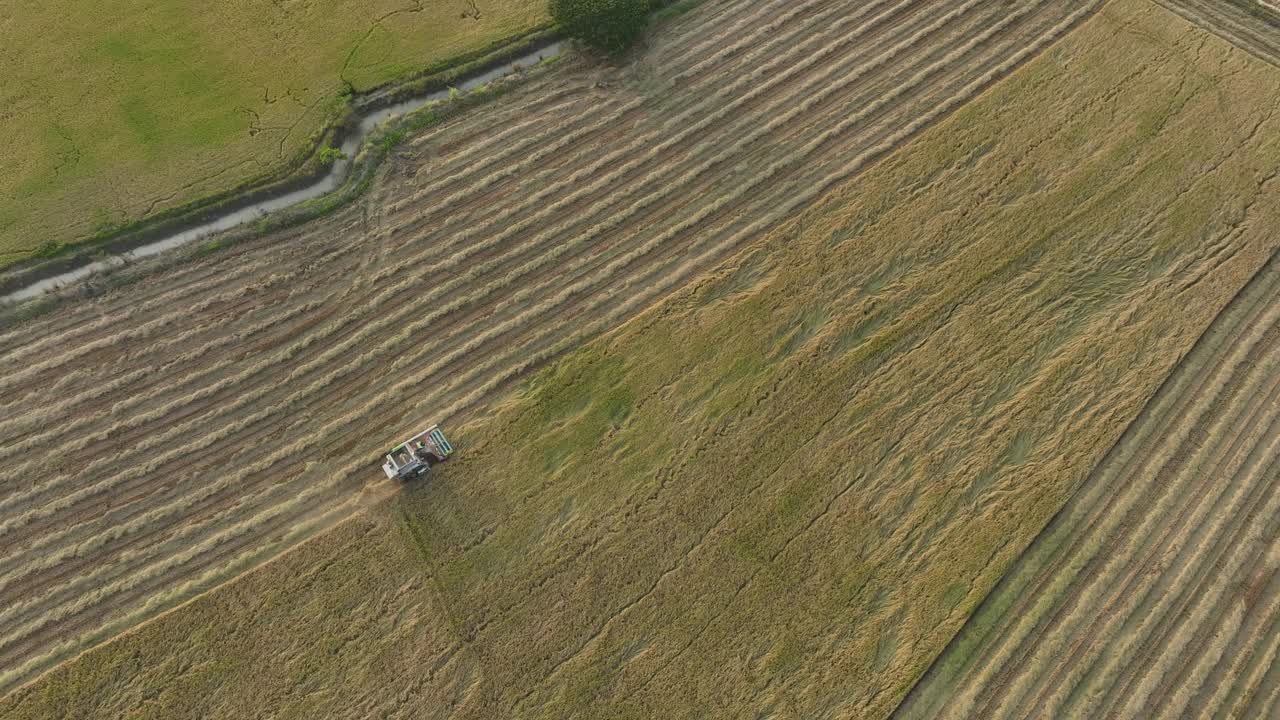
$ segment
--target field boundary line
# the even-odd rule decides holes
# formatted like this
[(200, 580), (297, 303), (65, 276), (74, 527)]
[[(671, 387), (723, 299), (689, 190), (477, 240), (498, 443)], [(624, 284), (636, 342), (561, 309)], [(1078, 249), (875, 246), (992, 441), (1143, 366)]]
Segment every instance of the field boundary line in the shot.
[[(1178, 382), (1187, 359), (1206, 352), (1216, 333), (1215, 323), (1235, 310), (1239, 304), (1248, 302), (1251, 293), (1266, 281), (1271, 273), (1280, 269), (1280, 250), (1277, 250), (1248, 281), (1228, 301), (1182, 357), (1177, 362), (1118, 438), (1079, 485), (1036, 535), (1030, 538), (1017, 557), (1021, 557), (1041, 540), (1057, 530), (1059, 525), (1065, 521), (1072, 507), (1072, 500), (1089, 487), (1092, 480), (1109, 465), (1113, 458), (1125, 448), (1150, 420), (1164, 394)], [(941, 669), (940, 665), (962, 640), (962, 631), (971, 619), (990, 607), (1017, 577), (1007, 571), (998, 580), (980, 603), (976, 605), (929, 665), (913, 684), (911, 689), (898, 704), (890, 718), (917, 696), (916, 692), (926, 684), (926, 680)]]

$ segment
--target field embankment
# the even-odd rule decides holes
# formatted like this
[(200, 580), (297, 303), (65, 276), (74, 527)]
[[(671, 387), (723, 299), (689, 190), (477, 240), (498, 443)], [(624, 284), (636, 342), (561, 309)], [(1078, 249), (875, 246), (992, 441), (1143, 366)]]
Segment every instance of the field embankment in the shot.
[(362, 490), (382, 481), (377, 459), (388, 445), (433, 420), (457, 426), (525, 373), (645, 309), (956, 108), (1069, 30), (1099, 5), (1030, 0), (1009, 6), (977, 0), (841, 2), (774, 0), (758, 3), (708, 2), (655, 35), (643, 57), (621, 70), (573, 64), (535, 78), (496, 104), (439, 126), (408, 143), (361, 204), (304, 227), (248, 243), (0, 334), (0, 607), (0, 690), (15, 684), (325, 529), (356, 511)]
[[(40, 717), (54, 707), (71, 713), (235, 714), (252, 697), (259, 712), (394, 717), (431, 712), (443, 717), (883, 717), (893, 708), (1019, 554), (1082, 482), (1216, 315), (1276, 249), (1280, 197), (1260, 183), (1280, 162), (1271, 110), (1280, 87), (1273, 69), (1144, 1), (1116, 0), (1053, 48), (909, 145), (773, 230), (736, 235), (782, 199), (753, 184), (751, 202), (688, 234), (647, 274), (574, 297), (624, 304), (664, 277), (693, 283), (614, 332), (561, 359), (461, 434), (458, 460), (393, 502), (403, 526), (376, 506), (265, 568), (60, 667), (0, 704), (5, 717)], [(359, 454), (438, 411), (461, 410), (509, 350), (526, 359), (579, 338), (602, 311), (519, 295), (466, 322), (434, 324), (467, 360), (430, 375), (450, 346), (361, 366), (346, 391), (303, 406), (301, 447), (317, 449), (308, 474), (288, 475), (295, 454), (273, 476), (283, 492), (312, 492), (309, 513), (336, 514), (373, 463)], [(445, 257), (434, 242), (413, 255), (394, 230), (427, 212), (390, 183), (384, 204), (330, 221), (353, 236), (381, 226), (387, 254), (366, 253), (371, 243), (344, 243), (333, 253), (412, 262), (396, 275)], [(576, 96), (533, 93), (486, 117), (479, 136), (499, 147), (540, 131), (577, 143), (561, 121), (539, 126)], [(732, 53), (707, 27), (753, 42), (736, 24), (796, 5), (713, 4), (653, 52), (689, 56), (688, 41)], [(514, 194), (471, 182), (447, 206), (471, 223), (501, 218), (491, 203), (522, 199), (549, 210), (536, 193)], [(617, 112), (600, 93), (660, 83), (657, 62), (580, 85), (578, 107)], [(304, 229), (293, 243), (237, 249), (213, 265), (177, 273), (225, 282), (229, 264), (324, 241)], [(548, 324), (526, 326), (547, 345), (466, 340), (531, 308)], [(423, 140), (414, 150), (444, 163), (468, 146), (460, 124)], [(430, 316), (443, 276), (385, 306), (413, 310), (396, 327)], [(686, 191), (686, 202), (636, 220), (645, 233), (670, 233), (662, 219), (724, 195)], [(664, 117), (715, 93), (712, 89), (643, 102), (637, 115)], [(269, 429), (220, 461), (237, 465), (274, 450)], [(772, 162), (765, 143), (725, 181), (743, 185)], [(590, 233), (602, 253), (627, 258), (627, 233)], [(790, 16), (836, 32), (819, 7)], [(331, 289), (343, 286), (319, 264), (303, 264)], [(699, 163), (696, 145), (663, 164)], [(850, 119), (854, 100), (819, 107)], [(449, 217), (417, 227), (447, 237)], [(350, 260), (344, 277), (366, 278), (367, 266)], [(560, 261), (556, 276), (594, 277)], [(361, 394), (397, 381), (406, 393)], [(773, 117), (802, 101), (780, 95)], [(536, 183), (551, 189), (568, 164)], [(140, 285), (158, 296), (184, 288)], [(807, 161), (837, 163), (836, 149)], [(202, 469), (188, 488), (218, 475)], [(501, 122), (529, 123), (504, 135)]]
[(320, 139), (317, 132), (340, 115), (349, 93), (368, 90), (487, 47), (545, 24), (545, 0), (413, 0), (248, 2), (244, 0), (205, 3), (74, 0), (52, 3), (21, 1), (9, 5), (0, 26), (0, 131), (6, 139), (4, 172), (0, 174), (0, 269), (30, 257), (283, 172), (300, 163)]

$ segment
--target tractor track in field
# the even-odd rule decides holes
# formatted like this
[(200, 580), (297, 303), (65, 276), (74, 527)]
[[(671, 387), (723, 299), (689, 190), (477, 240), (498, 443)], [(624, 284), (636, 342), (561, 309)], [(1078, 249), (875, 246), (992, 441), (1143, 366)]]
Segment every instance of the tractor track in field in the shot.
[(898, 710), (897, 717), (966, 717), (1017, 718), (1046, 716), (1131, 717), (1270, 717), (1276, 708), (1263, 683), (1277, 652), (1273, 636), (1244, 634), (1251, 628), (1276, 626), (1280, 610), (1273, 588), (1280, 563), (1280, 493), (1280, 271), (1275, 258), (1217, 319), (1082, 488), (1022, 556)]
[[(0, 424), (0, 538), (0, 606), (10, 608), (0, 629), (0, 692), (83, 648), (66, 638), (93, 637), (189, 598), (193, 578), (207, 586), (268, 556), (304, 518), (309, 536), (342, 517), (328, 512), (376, 480), (378, 447), (431, 418), (461, 424), (516, 379), (575, 345), (626, 320), (733, 253), (744, 242), (898, 146), (1092, 14), (1099, 1), (1064, 6), (1045, 0), (881, 0), (869, 3), (772, 1), (747, 7), (713, 2), (677, 25), (630, 68), (604, 71), (570, 66), (529, 82), (494, 107), (435, 127), (407, 145), (362, 205), (274, 238), (251, 242), (0, 335), (0, 346), (14, 361), (0, 381), (8, 418)], [(51, 386), (61, 399), (43, 403)]]

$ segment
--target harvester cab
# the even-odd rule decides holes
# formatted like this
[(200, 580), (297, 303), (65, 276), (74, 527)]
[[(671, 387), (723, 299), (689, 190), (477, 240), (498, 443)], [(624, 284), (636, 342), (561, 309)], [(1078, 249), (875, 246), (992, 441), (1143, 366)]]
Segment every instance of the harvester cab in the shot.
[(436, 424), (396, 446), (385, 455), (383, 467), (384, 472), (389, 478), (403, 481), (425, 474), (434, 465), (444, 461), (454, 453), (454, 448)]

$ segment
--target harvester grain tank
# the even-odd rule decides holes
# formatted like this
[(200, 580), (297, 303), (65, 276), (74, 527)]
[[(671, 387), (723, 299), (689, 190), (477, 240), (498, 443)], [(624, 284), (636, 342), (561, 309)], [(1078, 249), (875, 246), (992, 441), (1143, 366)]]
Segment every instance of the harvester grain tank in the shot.
[(403, 481), (417, 477), (428, 472), (432, 466), (445, 461), (454, 453), (454, 448), (437, 424), (432, 426), (394, 447), (385, 455), (383, 467), (384, 472), (389, 478)]

